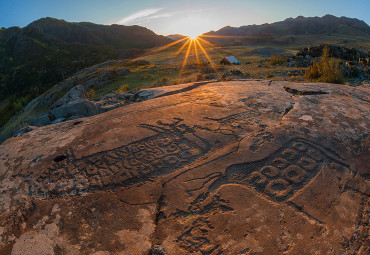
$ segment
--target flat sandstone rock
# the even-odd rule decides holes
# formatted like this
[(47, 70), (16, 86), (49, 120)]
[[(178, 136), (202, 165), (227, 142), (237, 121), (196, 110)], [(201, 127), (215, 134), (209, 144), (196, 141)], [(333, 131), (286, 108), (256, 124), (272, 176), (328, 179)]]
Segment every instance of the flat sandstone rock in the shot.
[(369, 215), (370, 173), (369, 166), (370, 88), (328, 84), (299, 84), (284, 82), (248, 81), (214, 82), (176, 87), (160, 93), (152, 99), (122, 107), (96, 116), (42, 127), (19, 137), (9, 139), (0, 146), (0, 254), (92, 254), (97, 255), (120, 254), (362, 254), (369, 254)]

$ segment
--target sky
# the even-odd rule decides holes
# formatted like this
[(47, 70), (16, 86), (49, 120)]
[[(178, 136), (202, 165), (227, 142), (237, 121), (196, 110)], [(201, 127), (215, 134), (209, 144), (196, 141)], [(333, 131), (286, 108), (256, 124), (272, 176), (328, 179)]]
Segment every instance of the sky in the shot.
[(0, 0), (0, 27), (6, 27), (17, 26), (24, 27), (33, 21), (43, 17), (51, 17), (73, 22), (87, 21), (99, 24), (107, 24), (138, 25), (146, 27), (161, 35), (178, 34), (193, 36), (213, 30), (217, 30), (225, 26), (232, 26), (237, 27), (245, 25), (269, 23), (283, 20), (290, 17), (294, 18), (301, 15), (306, 17), (321, 16), (329, 14), (361, 19), (370, 25), (370, 0), (240, 0), (184, 0), (180, 1), (172, 0)]

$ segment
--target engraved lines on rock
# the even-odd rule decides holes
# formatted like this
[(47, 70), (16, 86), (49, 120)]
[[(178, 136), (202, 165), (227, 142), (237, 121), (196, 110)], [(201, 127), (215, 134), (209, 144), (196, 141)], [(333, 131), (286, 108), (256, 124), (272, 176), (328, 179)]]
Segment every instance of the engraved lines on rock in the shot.
[[(203, 187), (208, 186), (209, 194), (215, 191), (223, 185), (230, 184), (238, 184), (250, 188), (273, 202), (283, 203), (295, 209), (298, 213), (309, 221), (317, 224), (323, 227), (325, 223), (305, 212), (302, 208), (291, 201), (291, 198), (300, 193), (320, 172), (326, 165), (338, 166), (348, 168), (348, 166), (334, 153), (304, 139), (293, 139), (269, 156), (261, 160), (234, 165), (229, 166), (226, 170), (225, 174), (219, 173), (214, 173), (208, 176), (209, 178), (203, 182)], [(191, 190), (190, 193), (196, 190)], [(202, 188), (196, 189), (201, 190)]]
[(370, 220), (370, 199), (366, 197), (362, 198), (361, 208), (361, 212), (358, 223), (355, 229), (355, 231), (352, 237), (346, 243), (342, 243), (342, 246), (347, 249), (347, 253), (351, 252), (349, 248), (352, 247), (356, 250), (354, 254), (369, 254), (370, 250), (369, 244), (369, 240), (370, 226), (369, 228)]
[(335, 163), (340, 164), (345, 164), (336, 159), (330, 157), (316, 145), (302, 139), (293, 139), (274, 153), (262, 160), (253, 162), (249, 162), (231, 166), (227, 168), (225, 175), (220, 176), (211, 186), (212, 191), (224, 184), (231, 183), (246, 185), (263, 194), (273, 201), (278, 202), (285, 202), (290, 198), (298, 191), (306, 186), (312, 178), (316, 176), (325, 164)]
[[(204, 126), (196, 125), (192, 128), (195, 130), (201, 130), (215, 133), (225, 135), (231, 135), (235, 137), (237, 136), (237, 132), (231, 130), (232, 128), (245, 129), (250, 125), (254, 125), (253, 123), (259, 124), (261, 121), (259, 120), (253, 121), (254, 117), (262, 114), (254, 109), (249, 109), (246, 111), (241, 113), (235, 114), (230, 115), (219, 119), (215, 119), (206, 117), (204, 118), (209, 120), (218, 122), (219, 126), (215, 129), (210, 129)], [(262, 129), (259, 130), (253, 137), (253, 144), (257, 143), (257, 147), (260, 147), (264, 142), (269, 141), (273, 138), (272, 134), (270, 132), (266, 132), (265, 129), (267, 126), (260, 125)], [(168, 183), (185, 173), (192, 170), (197, 167), (199, 167), (220, 159), (229, 155), (239, 150), (237, 148), (235, 151), (233, 150), (219, 157), (208, 160), (204, 162), (200, 165), (194, 166), (182, 172), (175, 176), (173, 176), (165, 181), (162, 185), (163, 187)], [(229, 132), (224, 132), (221, 130), (226, 130), (227, 126), (229, 126)]]
[[(65, 155), (59, 155), (54, 159), (55, 163), (37, 176), (28, 169), (23, 169), (13, 176), (22, 179), (26, 183), (30, 196), (42, 198), (79, 195), (90, 191), (120, 187), (126, 187), (152, 178), (170, 173), (192, 162), (207, 153), (210, 149), (210, 144), (202, 138), (196, 135), (195, 130), (199, 129), (208, 130), (199, 126), (190, 127), (181, 123), (182, 119), (174, 118), (174, 124), (167, 124), (157, 121), (158, 126), (145, 124), (139, 125), (158, 133), (155, 135), (112, 150), (100, 152), (77, 159), (74, 154), (73, 149), (69, 149)], [(235, 114), (219, 119), (210, 119), (220, 124), (218, 129), (209, 131), (224, 134), (237, 134), (232, 129), (242, 129), (249, 125), (259, 124), (260, 120), (254, 118), (261, 115), (258, 111), (252, 109), (242, 113)]]
[(175, 123), (171, 124), (166, 124), (159, 121), (157, 126), (151, 125), (139, 125), (158, 133), (153, 136), (136, 141), (127, 145), (110, 150), (100, 152), (77, 159), (71, 149), (66, 155), (62, 155), (55, 158), (56, 162), (45, 171), (41, 172), (40, 176), (35, 176), (31, 173), (24, 171), (15, 176), (22, 178), (28, 183), (30, 196), (44, 198), (56, 196), (71, 196), (85, 193), (89, 191), (113, 188), (122, 186), (125, 187), (170, 173), (190, 163), (205, 154), (210, 150), (210, 146), (207, 141), (199, 137), (194, 133), (194, 129), (184, 124), (179, 124), (183, 119), (175, 119)]
[(215, 121), (219, 123), (219, 125), (216, 129), (211, 131), (222, 133), (220, 134), (229, 135), (233, 135), (237, 137), (237, 136), (239, 132), (237, 131), (244, 131), (253, 126), (259, 125), (262, 121), (259, 117), (262, 115), (260, 112), (254, 109), (248, 109), (247, 111), (240, 113), (230, 115), (220, 119), (214, 118), (205, 117), (205, 119)]
[(210, 198), (209, 193), (200, 193), (190, 205), (186, 211), (179, 211), (171, 215), (170, 215), (186, 221), (191, 221), (191, 223), (185, 227), (182, 233), (178, 236), (176, 241), (180, 247), (184, 249), (189, 253), (195, 253), (199, 252), (202, 254), (213, 254), (211, 253), (219, 254), (221, 245), (212, 243), (208, 233), (215, 229), (210, 219), (211, 215), (219, 214), (220, 212), (225, 213), (234, 211), (234, 209), (228, 206), (229, 201), (222, 199), (218, 193)]
[[(259, 117), (263, 114), (255, 109), (251, 108), (246, 111), (241, 113), (230, 115), (224, 118), (216, 119), (206, 117), (206, 119), (218, 122), (219, 126), (214, 130), (208, 130), (210, 131), (217, 132), (226, 135), (231, 135), (240, 141), (246, 138), (246, 132), (251, 132), (251, 136), (252, 144), (249, 149), (254, 152), (258, 150), (265, 142), (270, 141), (274, 138), (273, 134), (269, 131), (266, 130), (267, 126), (261, 124), (263, 120)], [(257, 125), (260, 128), (256, 131), (253, 131)], [(199, 127), (201, 129), (205, 128)]]

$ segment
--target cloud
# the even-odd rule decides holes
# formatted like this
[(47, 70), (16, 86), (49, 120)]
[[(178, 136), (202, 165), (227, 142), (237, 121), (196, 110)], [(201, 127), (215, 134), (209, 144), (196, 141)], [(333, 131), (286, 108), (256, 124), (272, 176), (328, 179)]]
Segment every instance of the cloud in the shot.
[(149, 16), (136, 21), (136, 24), (140, 25), (141, 24), (146, 23), (154, 19), (166, 18), (174, 16), (180, 12), (173, 12), (171, 13), (162, 13), (155, 15)]
[[(160, 15), (154, 15), (156, 14), (162, 10), (164, 9), (162, 8), (147, 8), (149, 9), (144, 9), (137, 12), (131, 14), (125, 17), (124, 17), (116, 22), (114, 23), (124, 25), (141, 22), (149, 19), (152, 17), (158, 18)], [(162, 15), (164, 17), (166, 16), (164, 16)]]

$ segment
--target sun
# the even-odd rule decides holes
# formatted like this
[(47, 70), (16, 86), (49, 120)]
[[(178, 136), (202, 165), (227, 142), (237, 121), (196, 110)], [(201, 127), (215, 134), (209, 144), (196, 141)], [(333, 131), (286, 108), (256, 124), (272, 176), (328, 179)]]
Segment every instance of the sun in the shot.
[(187, 36), (192, 40), (196, 40), (198, 37), (199, 36), (201, 35), (198, 33), (187, 33)]
[(190, 37), (190, 38), (194, 40), (195, 39), (200, 35), (201, 35), (210, 31), (213, 29), (213, 23), (205, 16), (200, 13), (194, 13), (189, 15), (179, 16), (178, 19), (171, 24), (171, 30), (173, 30), (175, 34), (179, 34)]

